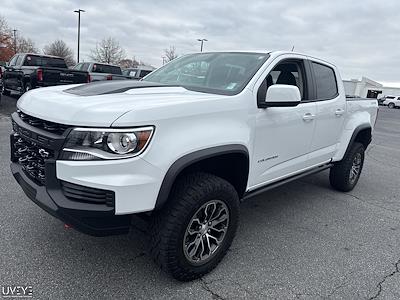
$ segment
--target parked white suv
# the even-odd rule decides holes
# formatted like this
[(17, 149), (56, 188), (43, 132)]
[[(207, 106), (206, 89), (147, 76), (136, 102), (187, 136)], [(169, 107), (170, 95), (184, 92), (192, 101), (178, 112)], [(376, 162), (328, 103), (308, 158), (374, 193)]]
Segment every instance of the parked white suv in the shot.
[(150, 74), (142, 81), (115, 81), (37, 89), (24, 94), (18, 102), (18, 111), (12, 115), (13, 131), (11, 138), (11, 169), (16, 179), (28, 197), (49, 213), (82, 232), (97, 236), (128, 232), (132, 215), (136, 214), (148, 220), (151, 239), (151, 254), (163, 269), (179, 280), (191, 280), (206, 274), (220, 262), (230, 246), (238, 226), (240, 201), (303, 176), (330, 169), (330, 183), (336, 190), (351, 191), (359, 179), (363, 166), (365, 151), (369, 144), (377, 113), (377, 101), (372, 99), (346, 99), (342, 81), (336, 67), (326, 61), (293, 52), (213, 52), (187, 55), (177, 59)]
[(400, 97), (394, 96), (386, 96), (385, 99), (382, 104), (389, 107), (389, 108), (393, 108), (400, 107)]

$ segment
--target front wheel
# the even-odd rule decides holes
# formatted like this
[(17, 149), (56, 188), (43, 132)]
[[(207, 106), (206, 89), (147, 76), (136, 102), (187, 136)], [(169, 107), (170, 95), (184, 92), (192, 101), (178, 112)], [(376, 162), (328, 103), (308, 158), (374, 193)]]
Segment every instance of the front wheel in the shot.
[(357, 142), (353, 144), (348, 152), (342, 160), (342, 161), (335, 163), (334, 167), (331, 168), (329, 177), (331, 186), (336, 189), (340, 191), (346, 192), (350, 191), (354, 188), (358, 181), (362, 170), (364, 161), (365, 151), (363, 144)]
[(395, 104), (393, 103), (389, 103), (388, 106), (389, 108), (393, 109), (395, 106)]
[(189, 281), (200, 277), (214, 269), (226, 254), (233, 240), (237, 229), (239, 216), (239, 200), (237, 192), (232, 185), (222, 178), (206, 173), (192, 173), (180, 178), (174, 188), (170, 199), (166, 206), (153, 217), (151, 232), (152, 255), (161, 268), (178, 280), (183, 281)]

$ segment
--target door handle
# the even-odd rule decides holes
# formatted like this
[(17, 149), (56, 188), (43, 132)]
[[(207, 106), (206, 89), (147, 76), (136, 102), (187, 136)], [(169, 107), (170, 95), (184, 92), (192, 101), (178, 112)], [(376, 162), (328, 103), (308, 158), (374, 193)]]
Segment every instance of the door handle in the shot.
[(305, 113), (302, 118), (303, 118), (304, 121), (310, 121), (315, 119), (315, 115), (311, 113)]
[(342, 109), (338, 109), (335, 111), (335, 115), (338, 116), (342, 116), (344, 114), (344, 110)]

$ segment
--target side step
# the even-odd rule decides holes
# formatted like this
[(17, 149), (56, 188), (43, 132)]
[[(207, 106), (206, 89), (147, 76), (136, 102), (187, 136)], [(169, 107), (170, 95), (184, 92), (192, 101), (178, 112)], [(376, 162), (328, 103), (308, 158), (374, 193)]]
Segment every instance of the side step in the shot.
[(273, 189), (290, 182), (313, 174), (318, 173), (325, 170), (330, 168), (333, 167), (333, 163), (329, 163), (329, 164), (317, 167), (296, 175), (283, 179), (265, 186), (263, 186), (255, 190), (248, 192), (246, 192), (242, 199), (242, 201), (247, 200), (251, 198), (259, 195), (269, 190)]

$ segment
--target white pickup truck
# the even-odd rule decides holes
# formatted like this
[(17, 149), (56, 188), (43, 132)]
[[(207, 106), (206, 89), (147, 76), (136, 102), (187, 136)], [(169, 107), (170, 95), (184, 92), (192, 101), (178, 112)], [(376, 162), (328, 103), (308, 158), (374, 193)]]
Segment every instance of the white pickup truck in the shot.
[(372, 99), (346, 99), (343, 85), (337, 68), (328, 62), (312, 57), (291, 52), (212, 52), (186, 55), (171, 62), (150, 74), (142, 81), (112, 81), (69, 86), (61, 86), (32, 90), (22, 96), (18, 102), (18, 111), (12, 115), (13, 131), (11, 135), (11, 168), (14, 176), (28, 197), (49, 213), (81, 232), (98, 236), (128, 232), (134, 214), (148, 220), (151, 240), (151, 253), (158, 264), (175, 278), (184, 281), (198, 278), (213, 269), (221, 260), (232, 243), (238, 225), (240, 201), (292, 180), (330, 168), (329, 180), (333, 188), (346, 192), (352, 190), (358, 181), (363, 167), (364, 153), (369, 144), (377, 115), (377, 101)]

